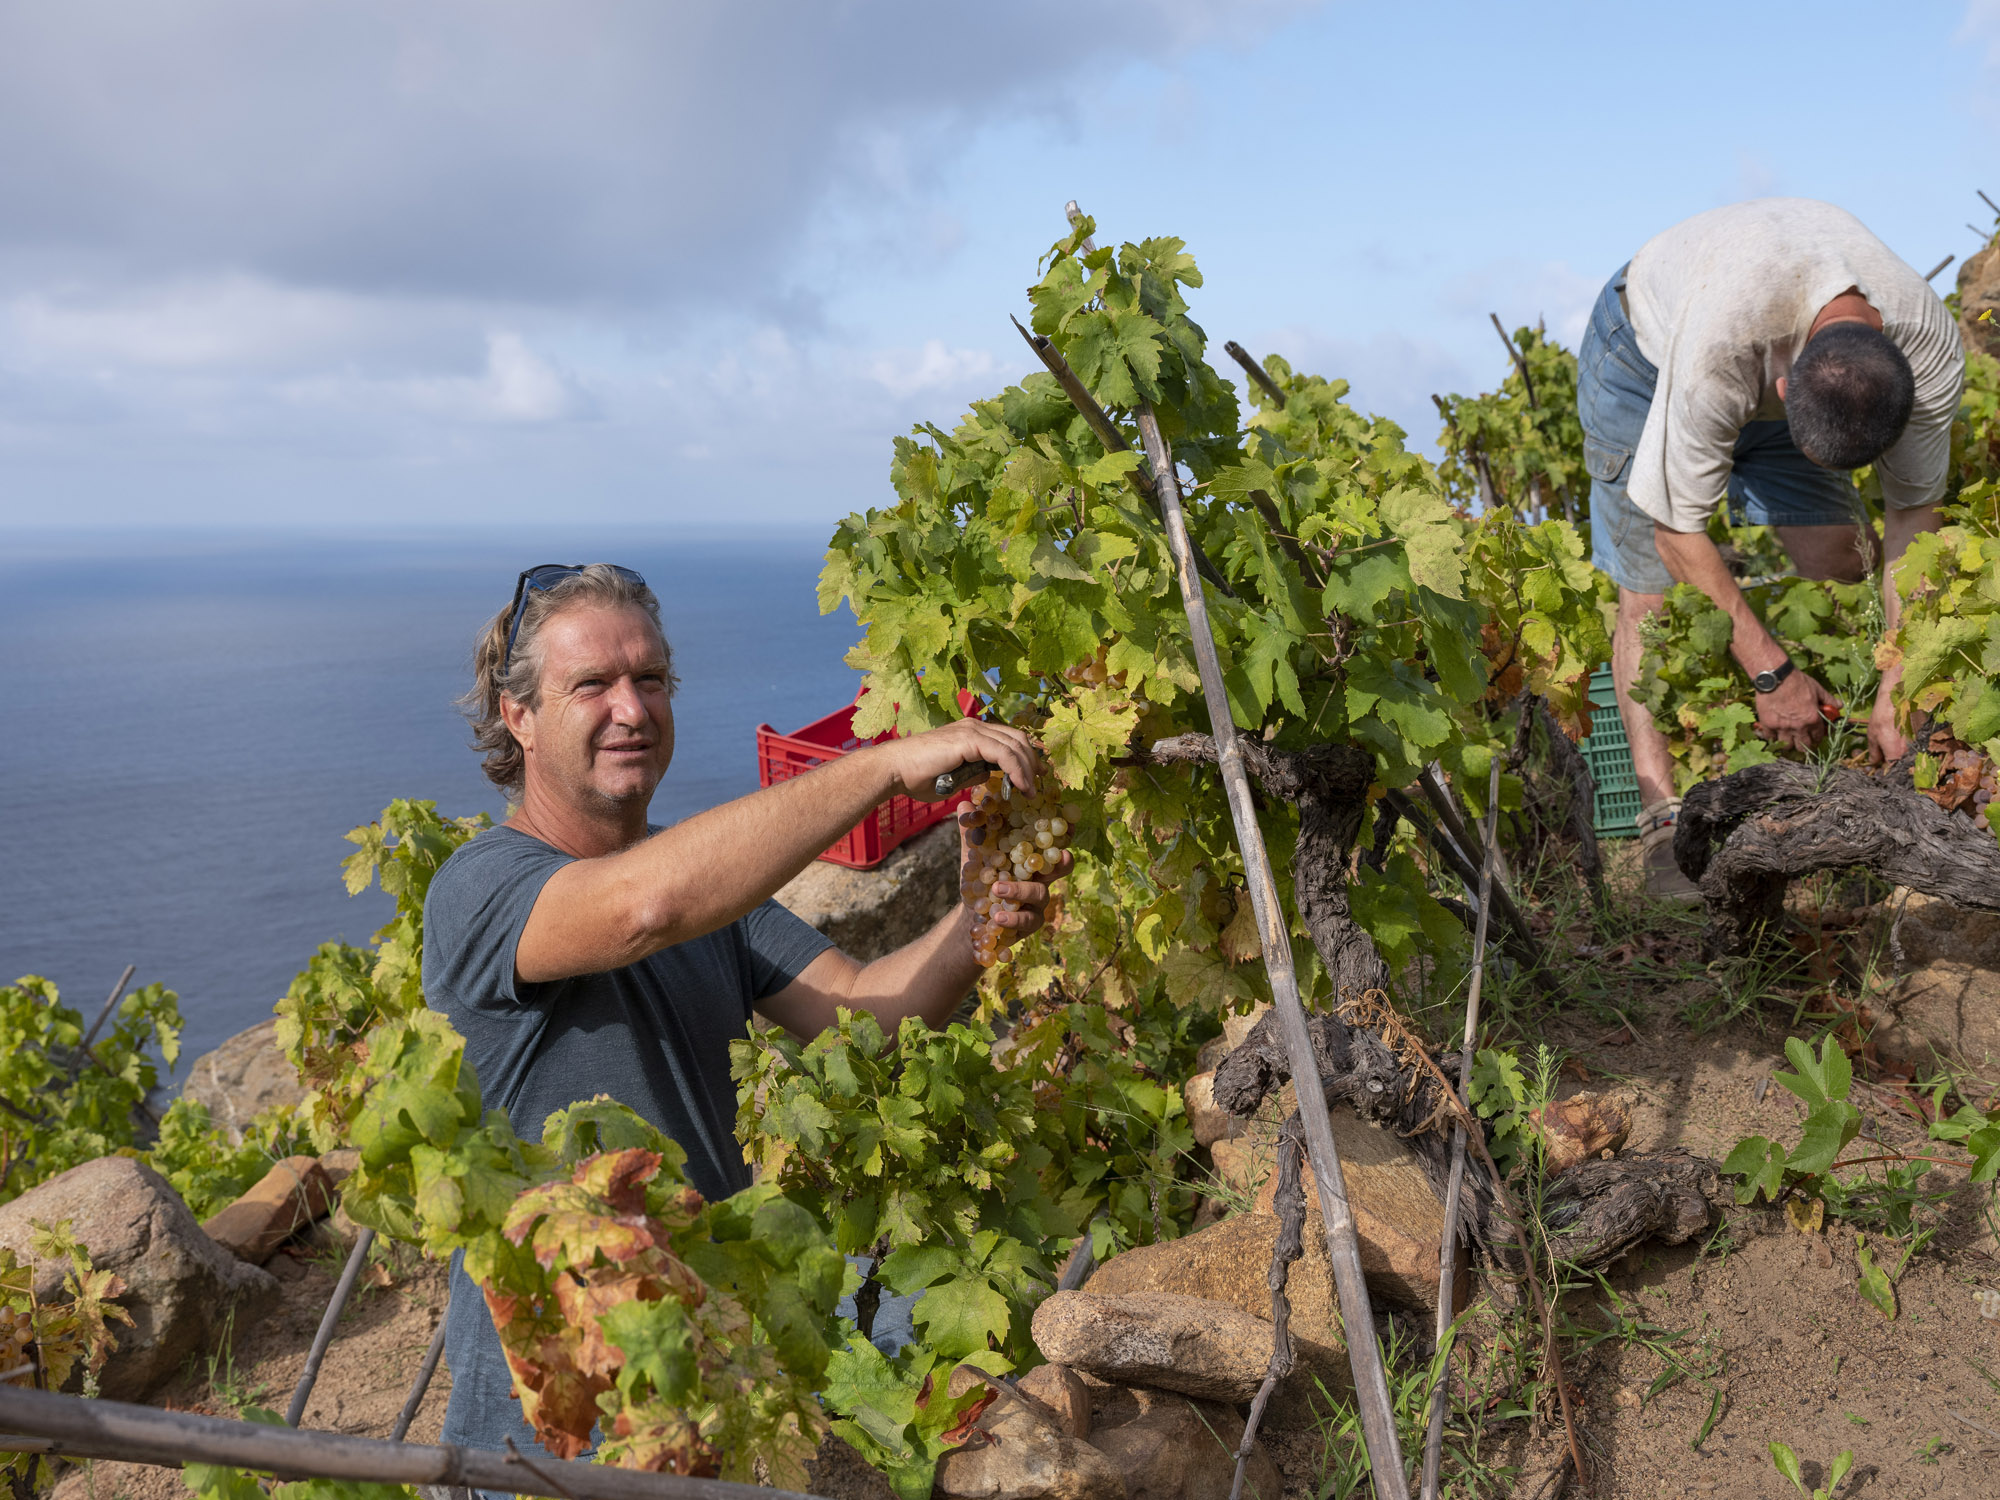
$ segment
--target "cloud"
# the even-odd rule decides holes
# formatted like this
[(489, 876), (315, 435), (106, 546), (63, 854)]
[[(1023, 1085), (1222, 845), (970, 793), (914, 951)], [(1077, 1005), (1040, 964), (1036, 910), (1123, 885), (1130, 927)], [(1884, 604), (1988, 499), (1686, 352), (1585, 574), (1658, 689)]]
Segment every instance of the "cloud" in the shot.
[[(435, 353), (436, 317), (397, 301), (313, 288), (289, 286), (260, 277), (229, 273), (137, 284), (63, 283), (31, 285), (0, 310), (14, 357), (45, 366), (127, 366), (169, 371), (280, 371), (358, 357), (388, 345), (407, 358), (429, 345)], [(412, 317), (432, 323), (428, 338), (411, 326)]]
[(225, 267), (279, 282), (380, 295), (438, 295), (578, 306), (758, 295), (782, 274), (815, 213), (843, 192), (894, 201), (917, 195), (949, 161), (967, 128), (994, 113), (1051, 113), (1105, 66), (1172, 55), (1217, 35), (1257, 36), (1303, 0), (1025, 0), (1010, 6), (940, 6), (909, 0), (794, 5), (768, 0), (583, 0), (557, 7), (524, 0), (362, 0), (335, 7), (294, 0), (210, 0), (135, 9), (113, 0), (0, 9), (0, 138), (35, 146), (0, 154), (0, 248), (90, 256), (130, 275), (207, 275)]
[(869, 377), (894, 396), (901, 398), (928, 391), (994, 383), (998, 360), (990, 351), (948, 348), (942, 340), (931, 339), (918, 350), (885, 350), (865, 357), (859, 364)]
[(582, 413), (589, 403), (579, 385), (549, 361), (531, 350), (518, 332), (496, 331), (488, 335), (485, 369), (476, 377), (408, 382), (402, 386), (416, 408), (461, 420), (530, 423), (542, 423), (562, 420)]
[[(437, 475), (478, 473), (494, 503), (628, 504), (642, 475), (679, 496), (728, 464), (782, 506), (827, 508), (828, 454), (842, 456), (841, 486), (879, 473), (884, 435), (1001, 383), (1003, 356), (909, 330), (849, 327), (829, 309), (967, 253), (967, 228), (946, 209), (953, 168), (985, 129), (1027, 123), (1074, 134), (1086, 100), (1117, 76), (1209, 46), (1250, 47), (1316, 0), (1022, 0), (1011, 6), (940, 6), (912, 0), (580, 0), (559, 7), (523, 0), (188, 1), (169, 8), (75, 0), (62, 6), (0, 6), (0, 140), (0, 311), (0, 520), (37, 520), (87, 496), (103, 516), (239, 509), (263, 518), (398, 516), (454, 503)], [(598, 477), (588, 497), (553, 476), (557, 462)]]

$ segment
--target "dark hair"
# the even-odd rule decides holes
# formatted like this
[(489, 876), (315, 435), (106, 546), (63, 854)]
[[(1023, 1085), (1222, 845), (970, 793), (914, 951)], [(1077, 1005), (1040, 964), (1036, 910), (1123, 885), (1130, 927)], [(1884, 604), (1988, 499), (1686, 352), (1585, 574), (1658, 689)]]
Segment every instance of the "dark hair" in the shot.
[(608, 564), (593, 564), (545, 589), (527, 590), (510, 659), (506, 650), (514, 606), (510, 602), (482, 630), (473, 655), (473, 685), (458, 702), (473, 730), (473, 747), (485, 752), (482, 767), (487, 778), (515, 801), (521, 796), (525, 773), (523, 750), (505, 724), (499, 705), (504, 696), (533, 710), (539, 707), (543, 654), (539, 637), (544, 625), (561, 611), (580, 606), (641, 608), (660, 633), (667, 660), (669, 693), (677, 684), (654, 593), (647, 586)]
[(1914, 408), (1915, 380), (1906, 355), (1883, 333), (1859, 322), (1833, 323), (1811, 338), (1791, 367), (1785, 402), (1792, 441), (1813, 462), (1828, 469), (1849, 470), (1874, 462), (1898, 440)]

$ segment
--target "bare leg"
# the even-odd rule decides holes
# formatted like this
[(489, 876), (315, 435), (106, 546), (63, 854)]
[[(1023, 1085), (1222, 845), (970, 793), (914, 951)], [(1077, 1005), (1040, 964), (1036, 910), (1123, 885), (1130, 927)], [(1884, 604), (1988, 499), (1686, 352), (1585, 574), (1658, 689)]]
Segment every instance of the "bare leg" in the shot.
[(1776, 533), (1800, 578), (1855, 583), (1872, 575), (1879, 561), (1880, 547), (1872, 529), (1853, 525), (1776, 526)]
[(1613, 638), (1612, 673), (1616, 700), (1630, 746), (1642, 807), (1649, 807), (1674, 795), (1674, 776), (1667, 738), (1655, 725), (1649, 710), (1634, 701), (1630, 692), (1640, 672), (1642, 649), (1639, 630), (1642, 621), (1662, 608), (1663, 595), (1635, 592), (1620, 586), (1618, 612)]

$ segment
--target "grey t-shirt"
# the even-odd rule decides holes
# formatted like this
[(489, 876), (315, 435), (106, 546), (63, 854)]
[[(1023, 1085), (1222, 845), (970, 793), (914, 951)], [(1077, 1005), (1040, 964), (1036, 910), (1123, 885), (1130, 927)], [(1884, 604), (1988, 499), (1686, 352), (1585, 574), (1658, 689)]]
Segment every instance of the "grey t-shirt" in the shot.
[[(538, 1141), (547, 1115), (603, 1092), (631, 1108), (687, 1150), (687, 1178), (708, 1199), (725, 1197), (748, 1185), (749, 1175), (733, 1132), (735, 1098), (729, 1075), (728, 1043), (744, 1036), (753, 1003), (783, 990), (831, 943), (772, 900), (728, 926), (619, 969), (542, 984), (516, 983), (517, 943), (544, 883), (573, 857), (517, 830), (499, 826), (456, 850), (434, 877), (426, 899), (423, 980), (426, 1000), (464, 1035), (485, 1106), (505, 1109), (518, 1135)], [(526, 1449), (532, 1438), (510, 1393), (512, 1382), (482, 1296), (454, 1259), (446, 1354), (454, 1380), (443, 1440), (479, 1448), (500, 1450), (509, 1436)]]

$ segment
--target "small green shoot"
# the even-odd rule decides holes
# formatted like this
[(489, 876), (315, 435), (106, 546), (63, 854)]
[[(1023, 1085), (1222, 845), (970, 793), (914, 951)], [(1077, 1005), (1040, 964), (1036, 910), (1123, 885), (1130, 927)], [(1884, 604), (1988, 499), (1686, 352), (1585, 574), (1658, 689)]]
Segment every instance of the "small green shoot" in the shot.
[(1857, 1260), (1859, 1268), (1859, 1289), (1862, 1295), (1891, 1321), (1897, 1317), (1898, 1301), (1894, 1285), (1887, 1272), (1875, 1263), (1872, 1252), (1868, 1249), (1866, 1236), (1857, 1234)]
[(1829, 1500), (1853, 1466), (1853, 1454), (1851, 1450), (1842, 1451), (1830, 1464), (1826, 1485), (1808, 1490), (1800, 1464), (1793, 1450), (1784, 1442), (1774, 1441), (1767, 1445), (1773, 1462), (1779, 1473), (1793, 1483), (1799, 1494), (1811, 1500)]

